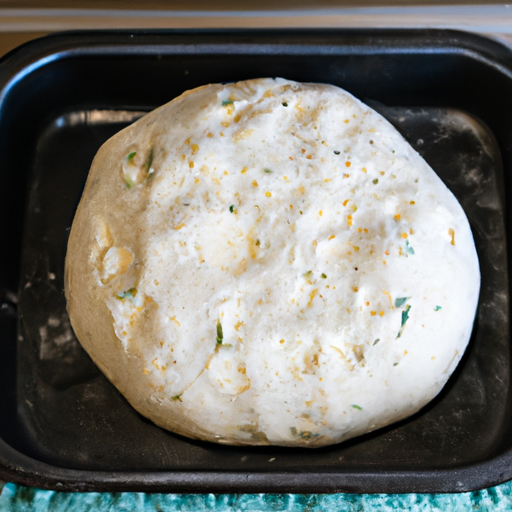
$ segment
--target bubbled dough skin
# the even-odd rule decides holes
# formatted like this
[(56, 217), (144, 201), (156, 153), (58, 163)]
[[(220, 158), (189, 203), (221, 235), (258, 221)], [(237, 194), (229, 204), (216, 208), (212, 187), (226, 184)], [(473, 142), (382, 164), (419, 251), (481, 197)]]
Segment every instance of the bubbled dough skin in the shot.
[[(395, 422), (418, 411), (439, 392), (461, 358), (470, 336), (481, 283), (478, 262), (469, 224), (458, 202), (424, 161), (383, 118), (343, 90), (330, 85), (294, 83), (281, 79), (261, 79), (225, 85), (210, 85), (189, 91), (139, 120), (106, 142), (95, 157), (70, 235), (66, 265), (66, 294), (71, 322), (80, 342), (104, 373), (139, 412), (164, 428), (190, 437), (228, 444), (264, 444), (316, 447), (336, 443)], [(217, 323), (222, 324), (223, 340), (218, 344)]]

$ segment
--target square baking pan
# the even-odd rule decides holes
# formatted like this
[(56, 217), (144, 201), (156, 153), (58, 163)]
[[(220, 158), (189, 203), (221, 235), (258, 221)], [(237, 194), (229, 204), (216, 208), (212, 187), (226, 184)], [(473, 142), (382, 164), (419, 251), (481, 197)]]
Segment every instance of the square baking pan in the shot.
[[(491, 486), (512, 478), (512, 419), (509, 308), (510, 287), (507, 254), (512, 220), (507, 209), (512, 161), (512, 53), (497, 42), (462, 32), (426, 30), (284, 30), (174, 31), (61, 33), (26, 44), (0, 60), (0, 478), (42, 488), (83, 491), (324, 493), (328, 492), (393, 493), (416, 492), (460, 492)], [(482, 273), (482, 290), (471, 341), (464, 357), (443, 391), (424, 409), (404, 421), (338, 445), (314, 450), (269, 447), (231, 447), (190, 440), (161, 429), (135, 412), (95, 366), (74, 337), (67, 315), (63, 290), (63, 271), (68, 233), (92, 159), (102, 143), (123, 127), (188, 89), (208, 83), (233, 81), (276, 75), (298, 81), (330, 83), (344, 88), (388, 118), (439, 174), (464, 207), (474, 232)]]

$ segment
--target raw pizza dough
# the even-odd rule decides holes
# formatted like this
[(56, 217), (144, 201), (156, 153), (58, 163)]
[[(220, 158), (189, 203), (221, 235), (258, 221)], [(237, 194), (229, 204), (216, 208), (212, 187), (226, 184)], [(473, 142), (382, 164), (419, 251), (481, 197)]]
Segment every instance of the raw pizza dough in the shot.
[(224, 85), (210, 85), (189, 91), (126, 128), (104, 144), (96, 156), (71, 231), (66, 262), (66, 293), (72, 326), (88, 354), (135, 408), (160, 426), (186, 436), (228, 444), (264, 444), (317, 447), (335, 443), (379, 428), (415, 413), (440, 391), (462, 356), (471, 334), (479, 292), (480, 274), (473, 238), (462, 207), (433, 171), (386, 120), (346, 92), (331, 85), (298, 83), (280, 79), (260, 79)]

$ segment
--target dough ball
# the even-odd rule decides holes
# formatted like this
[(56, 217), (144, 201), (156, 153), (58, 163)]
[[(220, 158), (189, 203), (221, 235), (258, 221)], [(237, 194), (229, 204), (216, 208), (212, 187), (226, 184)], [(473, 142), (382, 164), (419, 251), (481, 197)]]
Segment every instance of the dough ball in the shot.
[(377, 429), (415, 413), (440, 391), (462, 356), (471, 334), (481, 276), (471, 231), (461, 206), (435, 173), (386, 120), (346, 92), (332, 85), (298, 83), (281, 79), (259, 79), (224, 85), (210, 85), (189, 91), (131, 125), (106, 142), (96, 155), (71, 231), (66, 262), (66, 293), (72, 326), (86, 351), (135, 409), (162, 427), (189, 437), (228, 444), (275, 445), (317, 447), (332, 444)]

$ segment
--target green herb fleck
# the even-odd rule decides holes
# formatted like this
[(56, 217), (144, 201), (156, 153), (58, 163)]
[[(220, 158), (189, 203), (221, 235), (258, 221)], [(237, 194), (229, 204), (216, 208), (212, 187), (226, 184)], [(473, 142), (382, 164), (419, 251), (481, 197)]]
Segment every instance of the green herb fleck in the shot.
[(324, 273), (322, 273), (321, 276), (322, 279), (326, 279), (327, 277), (328, 276)]
[(182, 402), (181, 397), (181, 395), (176, 395), (170, 398), (172, 399), (170, 400)]
[(119, 293), (115, 296), (120, 300), (127, 299), (134, 299), (137, 293), (137, 289), (135, 288), (130, 288), (130, 289), (124, 292)]
[(438, 305), (436, 305), (434, 309), (435, 312), (436, 310), (436, 312), (442, 309), (442, 307)]
[(233, 101), (229, 99), (227, 99), (222, 101), (222, 106), (226, 106), (234, 103), (233, 102)]
[(127, 176), (125, 176), (125, 181), (124, 179), (125, 186), (129, 189), (131, 189), (132, 188), (134, 184), (132, 180)]
[(398, 333), (396, 338), (400, 338), (402, 334), (405, 327), (406, 323), (409, 318), (409, 311), (411, 308), (411, 306), (407, 304), (405, 309), (402, 313), (401, 322), (401, 327)]
[(288, 107), (288, 103), (286, 102), (282, 102), (282, 106), (287, 107)]
[(303, 278), (304, 277), (308, 279), (312, 277), (312, 271), (310, 270), (306, 272), (303, 274)]
[(340, 153), (340, 151), (336, 150), (333, 151), (335, 155), (339, 155)]
[(274, 171), (270, 170), (272, 169), (266, 168), (264, 170), (265, 173), (271, 173)]
[(217, 335), (216, 340), (217, 344), (219, 345), (223, 343), (223, 331), (222, 326), (219, 320), (218, 319), (216, 330)]
[(152, 147), (149, 152), (149, 154), (145, 164), (146, 171), (149, 177), (150, 174), (152, 174), (152, 170), (151, 168), (153, 161), (154, 154), (153, 149)]
[(319, 437), (319, 434), (315, 434), (310, 431), (300, 431), (300, 432), (294, 427), (290, 427), (290, 431), (293, 436), (297, 436), (304, 440), (308, 440), (315, 439)]
[(134, 152), (129, 153), (126, 158), (127, 161), (130, 162), (131, 162), (132, 159), (136, 156), (137, 152), (134, 151)]
[(408, 297), (401, 297), (395, 299), (394, 305), (396, 308), (400, 307), (405, 304), (408, 299)]
[(356, 409), (358, 410), (362, 410), (364, 409), (360, 406), (356, 404), (351, 404), (351, 407)]
[(398, 362), (395, 362), (393, 365), (394, 367), (398, 365)]
[(374, 185), (378, 184), (379, 180), (378, 179), (374, 179), (373, 182), (373, 184), (376, 184)]
[(255, 245), (259, 247), (261, 244), (260, 240), (258, 238), (255, 243)]
[(374, 341), (373, 346), (374, 346), (379, 343), (380, 339), (379, 338)]
[(230, 205), (229, 210), (232, 214), (234, 211), (234, 205)]
[(414, 255), (415, 253), (414, 249), (410, 245), (408, 240), (407, 239), (405, 243), (406, 247), (406, 252), (409, 254)]

